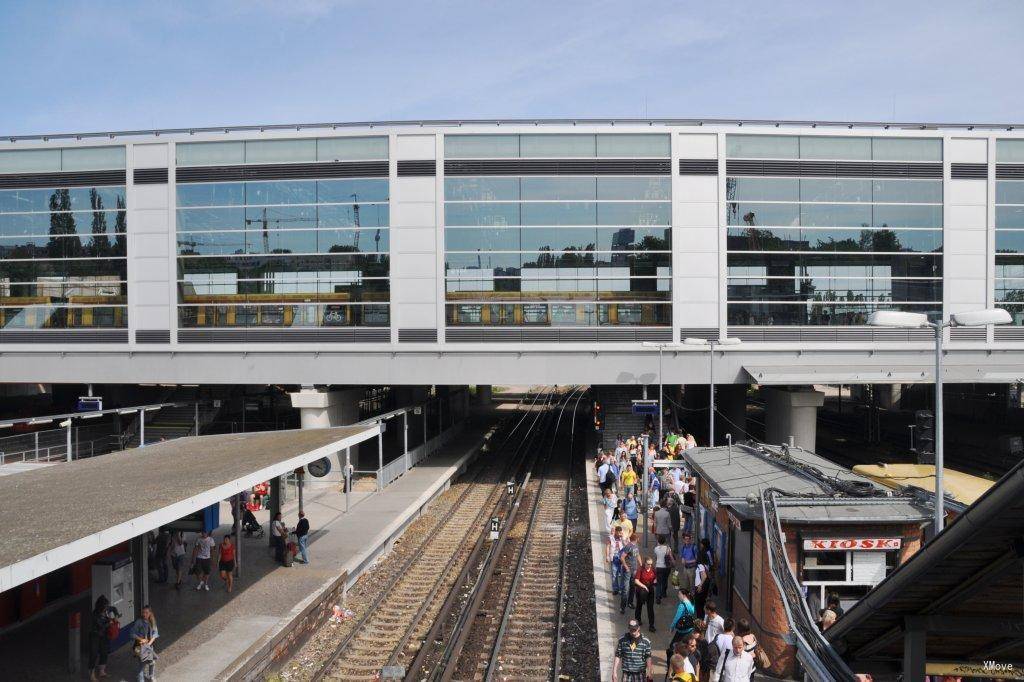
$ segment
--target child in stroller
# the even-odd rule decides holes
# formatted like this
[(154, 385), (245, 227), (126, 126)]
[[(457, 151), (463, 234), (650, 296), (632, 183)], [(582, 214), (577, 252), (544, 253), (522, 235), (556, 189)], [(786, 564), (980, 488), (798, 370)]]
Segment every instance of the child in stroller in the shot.
[(264, 535), (264, 530), (261, 525), (257, 520), (252, 511), (247, 508), (243, 512), (242, 525), (243, 531), (246, 537), (250, 537), (262, 538)]

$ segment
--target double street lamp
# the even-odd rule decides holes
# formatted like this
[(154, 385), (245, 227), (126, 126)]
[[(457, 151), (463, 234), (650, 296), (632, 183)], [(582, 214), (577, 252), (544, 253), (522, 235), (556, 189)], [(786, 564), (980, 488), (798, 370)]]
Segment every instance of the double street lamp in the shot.
[(1003, 309), (994, 308), (951, 314), (948, 322), (930, 322), (926, 314), (886, 310), (875, 311), (869, 315), (868, 324), (874, 326), (904, 328), (930, 328), (934, 330), (935, 338), (935, 404), (934, 408), (935, 444), (934, 450), (935, 468), (935, 491), (934, 520), (935, 534), (942, 531), (944, 523), (943, 441), (942, 364), (942, 346), (944, 329), (948, 327), (979, 327), (1012, 323), (1012, 319), (1009, 313)]

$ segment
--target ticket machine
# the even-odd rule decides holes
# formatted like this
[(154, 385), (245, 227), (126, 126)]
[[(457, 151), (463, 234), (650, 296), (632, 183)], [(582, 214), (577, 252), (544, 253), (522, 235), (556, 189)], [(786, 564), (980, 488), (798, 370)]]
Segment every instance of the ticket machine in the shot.
[(92, 583), (90, 608), (101, 594), (107, 597), (112, 607), (120, 613), (121, 632), (118, 638), (111, 642), (111, 650), (115, 649), (128, 640), (130, 628), (137, 616), (133, 564), (132, 558), (126, 554), (98, 559), (92, 566)]

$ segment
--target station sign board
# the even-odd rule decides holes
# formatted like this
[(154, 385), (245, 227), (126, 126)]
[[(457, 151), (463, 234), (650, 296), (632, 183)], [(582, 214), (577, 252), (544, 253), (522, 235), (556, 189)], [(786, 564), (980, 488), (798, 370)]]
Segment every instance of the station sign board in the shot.
[(657, 400), (632, 400), (632, 414), (637, 415), (650, 415), (657, 416), (659, 411), (658, 402)]
[(103, 410), (103, 401), (102, 397), (96, 396), (79, 396), (77, 404), (77, 412), (95, 412)]
[(894, 537), (886, 538), (831, 538), (803, 539), (803, 549), (811, 551), (862, 551), (879, 550), (884, 551), (901, 549), (901, 538)]

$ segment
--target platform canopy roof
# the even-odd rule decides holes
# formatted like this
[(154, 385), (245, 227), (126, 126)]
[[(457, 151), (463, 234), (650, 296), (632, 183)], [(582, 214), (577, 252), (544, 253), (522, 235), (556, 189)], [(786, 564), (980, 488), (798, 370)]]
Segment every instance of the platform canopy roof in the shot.
[(1014, 663), (1019, 667), (1024, 660), (1024, 461), (1011, 470), (908, 561), (898, 568), (848, 611), (824, 635), (857, 670), (871, 664), (887, 664), (898, 669), (911, 649), (923, 647), (929, 666), (943, 661), (981, 664), (985, 660)]
[(0, 593), (219, 502), (243, 490), (375, 437), (381, 431), (378, 424), (321, 429), (295, 430), (188, 437), (0, 477)]
[[(904, 366), (897, 368), (887, 365), (857, 363), (818, 364), (764, 365), (744, 365), (743, 369), (754, 384), (767, 385), (850, 384), (899, 383), (929, 383), (934, 381), (934, 365)], [(943, 368), (943, 380), (964, 383), (1010, 383), (1024, 380), (1024, 368), (1018, 365), (964, 365), (947, 362)]]

